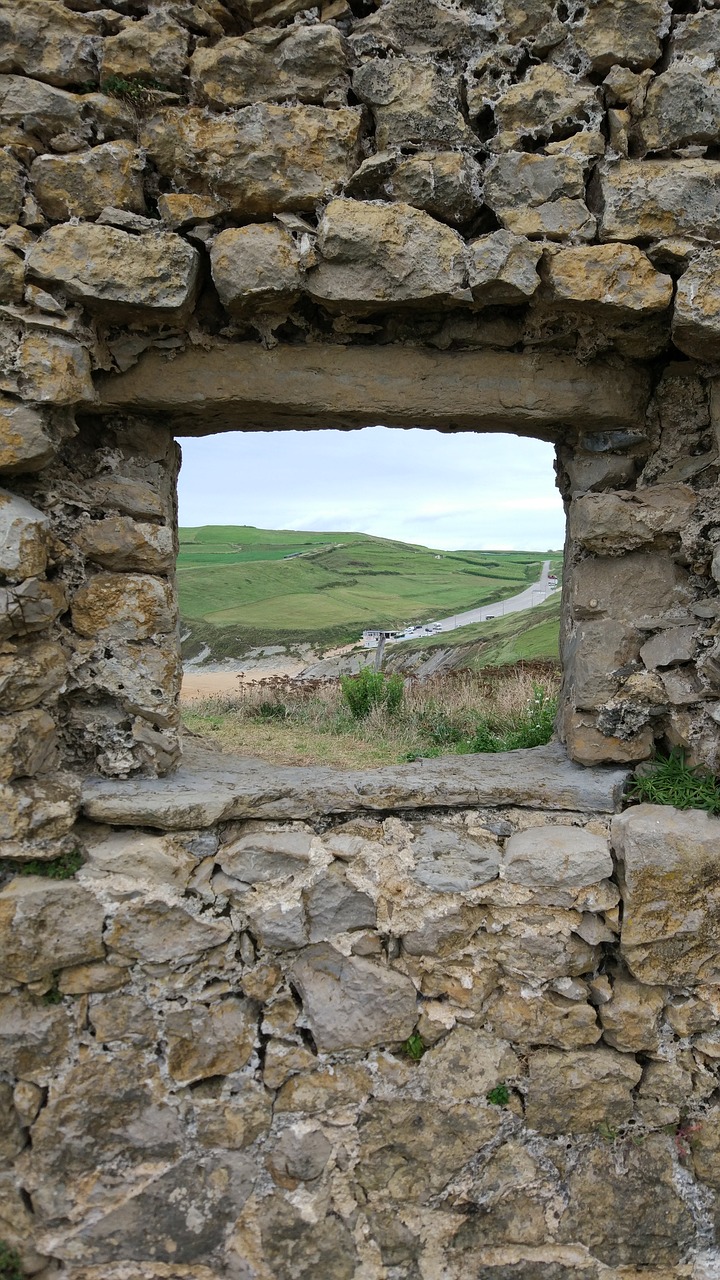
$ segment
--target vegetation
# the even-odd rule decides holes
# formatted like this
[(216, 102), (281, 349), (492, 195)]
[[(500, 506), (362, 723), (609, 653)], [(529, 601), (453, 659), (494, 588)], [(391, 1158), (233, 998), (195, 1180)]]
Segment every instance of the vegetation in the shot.
[[(436, 551), (425, 547), (354, 533), (323, 533), (263, 530), (248, 526), (209, 526), (181, 530), (178, 575), (181, 612), (186, 629), (185, 657), (195, 656), (207, 644), (214, 657), (237, 656), (256, 646), (309, 642), (320, 648), (353, 642), (367, 626), (399, 628), (446, 616), (514, 595), (538, 578), (544, 555), (530, 552)], [(559, 554), (550, 556), (559, 565)]]
[(550, 740), (559, 679), (556, 665), (535, 663), (494, 670), (454, 672), (422, 682), (406, 681), (401, 702), (391, 711), (385, 702), (375, 702), (366, 715), (356, 719), (345, 700), (339, 680), (294, 681), (280, 678), (265, 680), (239, 689), (236, 696), (193, 703), (184, 710), (187, 728), (226, 750), (283, 763), (323, 763), (341, 767), (365, 767), (452, 753), (509, 750)]
[(556, 592), (544, 602), (526, 610), (457, 628), (448, 633), (401, 642), (392, 646), (388, 653), (399, 658), (407, 654), (427, 652), (428, 656), (440, 648), (446, 648), (449, 644), (458, 649), (462, 665), (477, 670), (490, 666), (502, 666), (522, 661), (557, 661), (559, 656), (559, 633), (561, 606), (560, 593)]
[(50, 860), (34, 859), (21, 861), (8, 859), (0, 861), (0, 873), (9, 873), (13, 875), (35, 875), (53, 879), (71, 879), (83, 863), (83, 855), (80, 849), (75, 848), (54, 859)]
[(10, 1247), (5, 1241), (0, 1240), (0, 1280), (24, 1280), (24, 1274), (19, 1253), (15, 1249)]
[(152, 78), (137, 76), (127, 78), (117, 75), (112, 75), (101, 82), (101, 90), (107, 95), (136, 106), (143, 106), (153, 102), (157, 93), (172, 92), (167, 86)]
[(365, 719), (375, 707), (383, 707), (390, 718), (398, 712), (402, 702), (404, 690), (404, 682), (400, 675), (387, 676), (371, 667), (364, 667), (357, 676), (341, 676), (340, 683), (343, 697), (354, 719)]
[(488, 1101), (492, 1104), (503, 1107), (508, 1104), (510, 1097), (510, 1092), (506, 1084), (500, 1083), (488, 1092), (486, 1096)]
[(414, 1062), (419, 1062), (424, 1055), (427, 1048), (420, 1035), (417, 1031), (412, 1033), (404, 1043), (402, 1049), (405, 1056), (409, 1058)]
[(714, 776), (704, 769), (688, 766), (681, 751), (673, 751), (668, 758), (660, 758), (631, 781), (628, 792), (630, 798), (647, 803), (671, 805), (680, 809), (694, 808), (703, 809), (713, 814), (720, 814), (720, 784)]

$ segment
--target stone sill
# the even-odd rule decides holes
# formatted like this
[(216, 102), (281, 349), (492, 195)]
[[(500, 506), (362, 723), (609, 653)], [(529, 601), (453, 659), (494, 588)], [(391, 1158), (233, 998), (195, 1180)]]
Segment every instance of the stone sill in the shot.
[(519, 807), (555, 811), (567, 810), (585, 813), (618, 813), (629, 770), (615, 767), (586, 768), (570, 761), (560, 743), (507, 753), (444, 757), (364, 771), (346, 771), (318, 766), (278, 766), (253, 758), (235, 757), (193, 746), (186, 751), (181, 768), (169, 778), (88, 779), (83, 788), (83, 813), (90, 820), (122, 826), (141, 826), (167, 830), (198, 829), (231, 819), (305, 819), (320, 815), (439, 808)]

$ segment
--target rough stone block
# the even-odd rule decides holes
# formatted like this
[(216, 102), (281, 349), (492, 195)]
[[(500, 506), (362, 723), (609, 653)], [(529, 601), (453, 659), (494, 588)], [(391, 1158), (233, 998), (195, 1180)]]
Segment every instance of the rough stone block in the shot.
[(101, 82), (115, 78), (122, 80), (138, 80), (160, 84), (167, 89), (182, 88), (188, 60), (188, 32), (167, 12), (156, 10), (140, 20), (128, 22), (121, 31), (104, 39), (102, 43)]
[(459, 78), (452, 67), (402, 58), (367, 60), (354, 72), (352, 84), (355, 96), (371, 108), (375, 122), (375, 133), (378, 150), (394, 145), (413, 143), (451, 147), (476, 145), (477, 139), (465, 121), (460, 109)]
[(595, 717), (569, 709), (562, 715), (562, 738), (565, 743), (570, 759), (584, 766), (607, 764), (632, 764), (647, 759), (653, 754), (654, 736), (651, 725), (645, 725), (641, 729), (622, 738), (611, 733), (602, 733)]
[(8, 475), (30, 473), (41, 470), (52, 458), (54, 451), (53, 442), (47, 433), (42, 415), (30, 405), (23, 404), (0, 395), (0, 474)]
[(37, 709), (19, 712), (7, 717), (0, 718), (0, 781), (10, 781), (16, 778), (33, 776), (56, 767), (58, 750), (55, 722), (47, 712)]
[(160, 899), (145, 898), (140, 906), (135, 902), (121, 905), (112, 919), (106, 937), (107, 948), (120, 955), (136, 959), (144, 963), (157, 963), (182, 966), (226, 942), (233, 931), (228, 921), (209, 918), (196, 919), (180, 906)]
[(101, 903), (88, 891), (75, 883), (53, 881), (37, 876), (15, 877), (0, 892), (0, 972), (20, 982), (30, 982), (43, 978), (57, 969), (102, 958), (104, 954), (102, 933), (105, 911)]
[(417, 823), (411, 849), (415, 864), (411, 878), (438, 893), (465, 892), (495, 879), (498, 874), (500, 862), (500, 849), (498, 839), (490, 834), (475, 833), (471, 836), (461, 828), (429, 822)]
[(535, 887), (552, 887), (563, 888), (594, 884), (613, 875), (613, 864), (608, 841), (581, 828), (555, 825), (533, 826), (514, 834), (508, 840), (503, 858), (504, 877), (508, 882)]
[(642, 145), (646, 152), (661, 152), (694, 144), (706, 145), (715, 143), (720, 132), (720, 74), (691, 63), (681, 62), (671, 65), (649, 85), (644, 107), (638, 130)]
[(104, 519), (90, 522), (79, 531), (76, 541), (81, 551), (93, 562), (111, 570), (136, 570), (154, 574), (163, 574), (172, 570), (175, 560), (174, 540), (172, 530), (166, 526), (136, 522), (129, 517), (108, 515)]
[(11, 785), (3, 785), (0, 789), (0, 839), (17, 840), (49, 840), (66, 835), (73, 827), (79, 810), (80, 790), (78, 779), (69, 774), (53, 773), (41, 777), (24, 779)]
[(547, 256), (546, 277), (554, 302), (577, 304), (585, 309), (599, 308), (603, 313), (626, 317), (662, 311), (672, 302), (673, 288), (672, 278), (655, 270), (646, 255), (634, 245), (607, 244), (596, 246), (564, 249)]
[(0, 573), (11, 582), (17, 582), (43, 573), (47, 564), (49, 536), (49, 522), (46, 516), (21, 497), (0, 489)]
[(17, 388), (25, 399), (61, 406), (91, 401), (95, 398), (89, 353), (78, 341), (57, 334), (30, 331), (22, 338), (17, 352), (16, 363), (18, 369)]
[(608, 619), (579, 622), (576, 626), (565, 648), (564, 663), (572, 682), (571, 697), (576, 707), (583, 710), (591, 710), (599, 707), (617, 692), (618, 682), (615, 672), (638, 657), (641, 643), (641, 634), (628, 624)]
[(668, 32), (670, 19), (666, 0), (600, 0), (592, 8), (586, 11), (582, 21), (573, 25), (573, 40), (580, 53), (589, 59), (593, 70), (603, 72), (618, 64), (638, 69), (652, 67), (662, 52), (661, 38)]
[(602, 555), (632, 551), (666, 537), (683, 531), (697, 503), (697, 497), (687, 485), (659, 485), (651, 488), (603, 494), (586, 494), (574, 499), (570, 509), (569, 526), (570, 536), (591, 552)]
[(20, 75), (10, 75), (0, 74), (0, 123), (5, 128), (15, 128), (36, 136), (41, 142), (47, 142), (59, 134), (72, 134), (82, 129), (84, 100), (80, 96)]
[(28, 579), (18, 585), (0, 589), (0, 639), (30, 634), (47, 628), (67, 607), (67, 599), (63, 584), (59, 582), (45, 582), (38, 579)]
[(571, 586), (573, 615), (580, 619), (605, 616), (618, 620), (632, 622), (647, 616), (655, 616), (673, 608), (687, 604), (690, 598), (686, 572), (667, 554), (634, 552), (617, 558), (605, 557), (589, 557), (578, 564), (573, 570)]
[(586, 1051), (564, 1052), (549, 1049), (535, 1052), (530, 1056), (526, 1116), (528, 1126), (541, 1134), (594, 1133), (600, 1124), (615, 1128), (631, 1117), (633, 1106), (632, 1090), (642, 1077), (642, 1067), (632, 1058), (606, 1047), (597, 1047)]
[(323, 1053), (347, 1049), (366, 1049), (376, 1045), (397, 1043), (409, 1038), (417, 1019), (416, 991), (409, 978), (395, 970), (384, 968), (358, 957), (348, 958), (327, 944), (318, 944), (307, 948), (293, 965), (292, 979), (301, 996), (304, 1013), (318, 1049)]
[(100, 882), (110, 876), (122, 878), (143, 886), (145, 892), (154, 886), (168, 886), (180, 893), (185, 891), (198, 860), (179, 839), (136, 831), (114, 831), (105, 827), (94, 828), (86, 823), (82, 835), (86, 856), (79, 874), (82, 883)]
[(142, 157), (132, 142), (117, 141), (108, 143), (74, 154), (60, 156), (44, 155), (34, 160), (30, 173), (31, 188), (45, 215), (51, 220), (62, 221), (72, 218), (94, 219), (108, 206), (140, 213), (145, 211)]
[(3, 0), (0, 10), (0, 70), (4, 72), (20, 72), (53, 85), (77, 85), (97, 80), (97, 56), (102, 28), (99, 15), (73, 12), (48, 0)]
[(603, 206), (599, 237), (604, 241), (640, 239), (644, 240), (686, 235), (712, 241), (720, 241), (720, 161), (688, 158), (680, 160), (622, 160), (600, 177), (600, 193)]
[(182, 318), (192, 308), (199, 282), (199, 259), (197, 251), (175, 234), (166, 232), (136, 236), (113, 227), (93, 224), (67, 224), (50, 229), (34, 245), (27, 257), (28, 275), (46, 285), (60, 287), (70, 298), (83, 304), (91, 311), (117, 319), (159, 322)]
[(18, 991), (7, 995), (0, 995), (0, 1069), (12, 1077), (45, 1086), (57, 1078), (61, 1065), (66, 1059), (70, 1037), (70, 1029), (66, 1008), (51, 1007), (33, 999), (27, 993)]
[(652, 669), (672, 666), (680, 663), (692, 661), (696, 654), (697, 640), (696, 628), (692, 626), (670, 628), (655, 635), (643, 645), (640, 651), (640, 657), (647, 667)]
[(90, 638), (106, 635), (131, 640), (140, 640), (159, 635), (167, 635), (174, 630), (175, 618), (171, 588), (164, 579), (145, 574), (134, 573), (120, 574), (102, 572), (90, 579), (75, 595), (72, 602), (72, 615), (73, 627), (81, 636)]
[(681, 812), (669, 806), (640, 805), (613, 819), (612, 838), (616, 852), (623, 865), (623, 912), (621, 947), (628, 968), (639, 981), (649, 984), (695, 985), (700, 982), (717, 983), (720, 979), (720, 941), (714, 888), (720, 856), (720, 820), (704, 812), (690, 810)]
[(629, 1053), (654, 1053), (659, 1047), (659, 1020), (667, 995), (662, 987), (648, 986), (621, 976), (616, 976), (613, 981), (611, 999), (599, 1006), (599, 1015), (602, 1026), (603, 1038), (607, 1043), (621, 1051)]
[(485, 1015), (488, 1024), (495, 1033), (517, 1045), (547, 1045), (562, 1049), (577, 1049), (594, 1044), (599, 1040), (602, 1033), (593, 1007), (586, 1002), (567, 999), (558, 994), (529, 988), (526, 984), (505, 982), (489, 1001)]
[(458, 233), (421, 211), (401, 203), (385, 205), (349, 200), (335, 200), (328, 205), (320, 223), (318, 243), (320, 262), (308, 275), (307, 290), (318, 301), (375, 309), (400, 304), (441, 304), (469, 296), (464, 291), (465, 269), (465, 245)]
[(168, 1013), (165, 1024), (168, 1047), (168, 1069), (174, 1080), (181, 1084), (186, 1084), (215, 1075), (226, 1075), (239, 1070), (246, 1065), (252, 1054), (257, 1032), (257, 1009), (251, 1002), (233, 996), (209, 1005), (194, 1004)]
[(375, 929), (377, 924), (375, 903), (367, 894), (354, 887), (341, 871), (333, 868), (304, 893), (305, 910), (309, 925), (309, 939), (311, 943), (327, 941), (336, 934), (365, 928)]
[(267, 883), (307, 871), (312, 839), (312, 831), (292, 828), (275, 831), (259, 824), (243, 824), (238, 835), (230, 834), (230, 838), (222, 844), (218, 852), (218, 861), (223, 870), (235, 879), (248, 885)]
[(287, 306), (300, 295), (305, 275), (302, 254), (292, 235), (283, 227), (275, 223), (256, 223), (244, 227), (228, 229), (220, 233), (213, 242), (210, 253), (212, 275), (221, 302), (231, 314), (237, 314), (257, 306)]
[(150, 118), (141, 131), (141, 142), (161, 174), (179, 184), (206, 191), (209, 186), (236, 217), (271, 215), (284, 210), (313, 211), (317, 203), (339, 188), (358, 166), (361, 116), (359, 108), (331, 110), (310, 106), (279, 106), (258, 104), (225, 116), (209, 117), (200, 109), (170, 108)]
[(24, 289), (24, 264), (22, 259), (8, 247), (0, 244), (0, 304), (17, 303), (23, 301)]
[(546, 64), (537, 64), (530, 67), (524, 79), (501, 94), (494, 107), (494, 114), (501, 134), (507, 134), (509, 142), (525, 138), (550, 140), (558, 135), (564, 136), (569, 125), (580, 127), (589, 121), (600, 121), (601, 111), (596, 88), (586, 81), (575, 79), (559, 67)]
[(595, 233), (595, 219), (586, 206), (583, 167), (577, 159), (564, 156), (546, 156), (522, 152), (509, 152), (492, 161), (486, 172), (485, 197), (487, 205), (497, 216), (502, 226), (521, 236), (542, 236), (551, 240), (574, 239), (592, 239)]
[[(22, 207), (24, 195), (25, 181), (23, 169), (10, 153), (0, 148), (0, 226), (9, 226), (18, 222)], [(0, 24), (2, 19), (0, 14)]]
[(251, 930), (258, 940), (261, 947), (282, 952), (304, 947), (309, 940), (306, 918), (303, 903), (295, 901), (282, 901), (278, 902), (262, 902), (250, 909), (248, 913), (248, 923)]
[(177, 724), (178, 716), (176, 697), (181, 681), (181, 660), (174, 637), (161, 641), (136, 642), (105, 636), (97, 643), (75, 638), (74, 651), (69, 662), (68, 681), (75, 687), (80, 687), (100, 700), (108, 696), (118, 700), (119, 705), (134, 715), (141, 716), (159, 728), (167, 728)]
[[(387, 188), (393, 198), (423, 210), (432, 216), (455, 226), (464, 224), (480, 211), (483, 202), (482, 187), (482, 169), (472, 157), (457, 151), (427, 151), (403, 158), (394, 156), (394, 171), (385, 184), (381, 178), (381, 185)], [(363, 198), (376, 198), (382, 194), (382, 189), (351, 190), (348, 183), (345, 193)]]
[(246, 106), (256, 102), (294, 99), (301, 102), (321, 105), (329, 93), (341, 87), (346, 79), (347, 57), (341, 35), (336, 26), (316, 23), (282, 28), (268, 27), (249, 32), (246, 36), (225, 38), (211, 46), (197, 49), (190, 62), (190, 72), (195, 96), (199, 101), (221, 110)]
[(720, 341), (720, 250), (703, 254), (693, 261), (678, 281), (673, 319), (673, 339), (677, 346), (688, 355), (701, 360), (716, 361)]
[(501, 230), (470, 241), (468, 248), (468, 284), (475, 301), (483, 305), (506, 305), (526, 303), (535, 293), (541, 281), (536, 268), (542, 252), (541, 247), (520, 236)]

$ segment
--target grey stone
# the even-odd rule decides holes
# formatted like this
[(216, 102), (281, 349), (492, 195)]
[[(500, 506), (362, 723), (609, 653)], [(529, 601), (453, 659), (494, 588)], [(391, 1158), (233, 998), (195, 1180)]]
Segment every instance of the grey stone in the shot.
[(375, 120), (375, 133), (378, 149), (382, 150), (393, 144), (419, 143), (440, 146), (472, 146), (477, 140), (461, 114), (459, 96), (460, 82), (454, 67), (397, 57), (364, 61), (355, 73), (352, 80), (353, 90), (359, 100), (370, 106)]
[(230, 834), (230, 838), (223, 842), (218, 853), (218, 862), (227, 874), (247, 884), (266, 883), (290, 877), (307, 869), (312, 837), (311, 832), (293, 829), (277, 831), (268, 830), (262, 826), (249, 824), (250, 830), (240, 828), (240, 834)]
[(662, 239), (666, 237), (688, 235), (711, 241), (720, 240), (720, 197), (718, 185), (720, 162), (709, 160), (689, 158), (680, 160), (623, 160), (600, 177), (600, 191), (603, 207), (600, 228), (600, 240)]
[(308, 932), (304, 909), (302, 903), (262, 903), (248, 909), (248, 924), (262, 947), (279, 951), (293, 950), (304, 946), (308, 941)]
[(228, 921), (209, 918), (196, 919), (178, 904), (169, 903), (159, 898), (145, 897), (140, 905), (132, 902), (122, 904), (112, 918), (105, 939), (108, 947), (121, 955), (140, 960), (141, 962), (184, 965), (226, 942), (233, 931)]
[(284, 1131), (272, 1149), (268, 1157), (269, 1169), (276, 1183), (293, 1190), (300, 1182), (314, 1182), (322, 1175), (332, 1151), (331, 1145), (320, 1128), (298, 1133), (290, 1129)]
[(667, 554), (634, 552), (618, 558), (590, 557), (584, 560), (576, 567), (572, 577), (572, 606), (575, 617), (581, 619), (604, 616), (631, 623), (644, 615), (653, 615), (689, 603), (690, 595), (686, 571)]
[(57, 969), (101, 958), (105, 955), (102, 934), (105, 911), (94, 896), (76, 883), (51, 881), (40, 876), (21, 876), (12, 880), (0, 892), (0, 931), (2, 935), (0, 950), (0, 972), (21, 982), (30, 982), (44, 977)]
[(471, 836), (461, 828), (424, 822), (416, 828), (417, 833), (410, 848), (415, 861), (414, 879), (437, 892), (464, 892), (497, 878), (500, 862), (500, 850), (498, 840), (489, 834), (484, 837), (475, 834)]
[(468, 283), (475, 301), (484, 305), (517, 304), (525, 302), (534, 295), (540, 283), (540, 278), (536, 269), (542, 253), (541, 247), (509, 231), (497, 231), (471, 241), (468, 246)]
[(346, 77), (347, 58), (342, 37), (335, 26), (321, 23), (280, 28), (269, 26), (248, 32), (244, 37), (225, 38), (210, 46), (198, 47), (190, 60), (190, 74), (196, 99), (220, 110), (241, 107), (257, 102), (291, 100), (320, 105), (332, 90), (341, 88)]
[(650, 83), (638, 131), (645, 151), (660, 152), (693, 144), (714, 144), (720, 131), (720, 75), (692, 63), (680, 62), (671, 65)]
[(131, 142), (117, 141), (103, 144), (78, 153), (64, 156), (43, 155), (33, 162), (30, 175), (31, 187), (45, 215), (52, 220), (63, 221), (72, 218), (94, 218), (109, 205), (140, 215), (145, 209), (142, 156)]
[(585, 494), (575, 499), (571, 505), (569, 525), (571, 536), (595, 554), (620, 554), (666, 539), (668, 535), (677, 535), (684, 529), (697, 503), (697, 497), (687, 485), (658, 485), (644, 489), (600, 494)]
[(591, 885), (613, 875), (613, 864), (608, 841), (581, 828), (548, 824), (530, 828), (516, 833), (508, 840), (503, 859), (504, 878), (510, 882), (530, 886), (566, 887)]
[(546, 237), (551, 240), (570, 238), (592, 239), (595, 233), (595, 219), (590, 213), (584, 201), (585, 188), (582, 164), (574, 158), (561, 156), (546, 156), (522, 152), (509, 152), (495, 159), (487, 168), (485, 180), (485, 197), (487, 205), (497, 216), (502, 226), (519, 235)]
[(526, 1114), (526, 1121), (530, 1128), (547, 1135), (571, 1133), (595, 1132), (601, 1124), (614, 1128), (630, 1118), (633, 1108), (632, 1090), (642, 1077), (642, 1068), (633, 1058), (603, 1046), (590, 1049), (564, 1052), (552, 1049), (538, 1051), (530, 1056)]
[(82, 131), (84, 102), (80, 96), (24, 76), (1, 74), (0, 79), (0, 122), (5, 127), (20, 128), (46, 142), (58, 134)]
[(720, 340), (720, 250), (701, 255), (693, 261), (678, 281), (673, 319), (673, 339), (679, 348), (687, 354), (697, 359), (715, 361)]
[(309, 925), (309, 938), (311, 943), (328, 941), (335, 934), (365, 928), (374, 929), (377, 925), (375, 904), (370, 897), (353, 886), (339, 869), (331, 868), (326, 875), (312, 885), (304, 894), (305, 907)]
[(638, 657), (641, 643), (641, 634), (629, 624), (609, 619), (580, 621), (575, 627), (565, 646), (564, 657), (566, 667), (572, 674), (572, 695), (575, 705), (581, 709), (593, 709), (601, 706), (617, 692), (619, 677), (614, 673)]
[(241, 313), (248, 307), (271, 304), (288, 305), (298, 296), (302, 288), (305, 274), (302, 255), (292, 235), (284, 228), (276, 223), (257, 223), (239, 228), (231, 228), (220, 233), (212, 243), (210, 253), (212, 275), (222, 304), (232, 313)]
[(47, 431), (43, 416), (32, 406), (0, 397), (0, 474), (10, 475), (36, 472), (42, 469), (52, 458), (55, 446)]
[(323, 1053), (349, 1049), (366, 1049), (377, 1045), (397, 1043), (409, 1038), (417, 1019), (417, 1005), (415, 989), (410, 979), (394, 970), (385, 968), (358, 957), (347, 958), (328, 944), (317, 944), (306, 949), (292, 967), (292, 980), (300, 994), (306, 1019), (318, 1049)]
[(680, 663), (692, 661), (695, 654), (697, 639), (696, 629), (690, 626), (672, 628), (658, 633), (645, 643), (640, 650), (640, 657), (647, 667), (652, 669), (672, 666)]
[[(482, 169), (471, 156), (457, 151), (428, 151), (396, 160), (396, 166), (387, 182), (387, 189), (394, 199), (405, 202), (455, 226), (461, 226), (479, 212), (483, 204), (482, 185)], [(380, 191), (367, 191), (366, 195), (371, 198), (378, 195)]]
[(46, 568), (49, 540), (49, 523), (45, 514), (21, 497), (0, 489), (0, 574), (12, 582), (42, 574)]

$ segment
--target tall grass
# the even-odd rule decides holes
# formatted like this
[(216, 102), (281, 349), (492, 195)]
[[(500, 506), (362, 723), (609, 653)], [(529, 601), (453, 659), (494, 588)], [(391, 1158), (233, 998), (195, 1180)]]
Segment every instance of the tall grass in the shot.
[(452, 672), (423, 681), (407, 680), (401, 702), (373, 704), (363, 718), (354, 717), (345, 700), (338, 680), (300, 681), (275, 677), (241, 687), (237, 695), (194, 703), (184, 713), (185, 724), (194, 732), (228, 749), (273, 759), (308, 763), (317, 760), (341, 765), (383, 763), (456, 753), (500, 751), (540, 745), (551, 738), (557, 703), (559, 672), (550, 664), (535, 663), (500, 669)]

